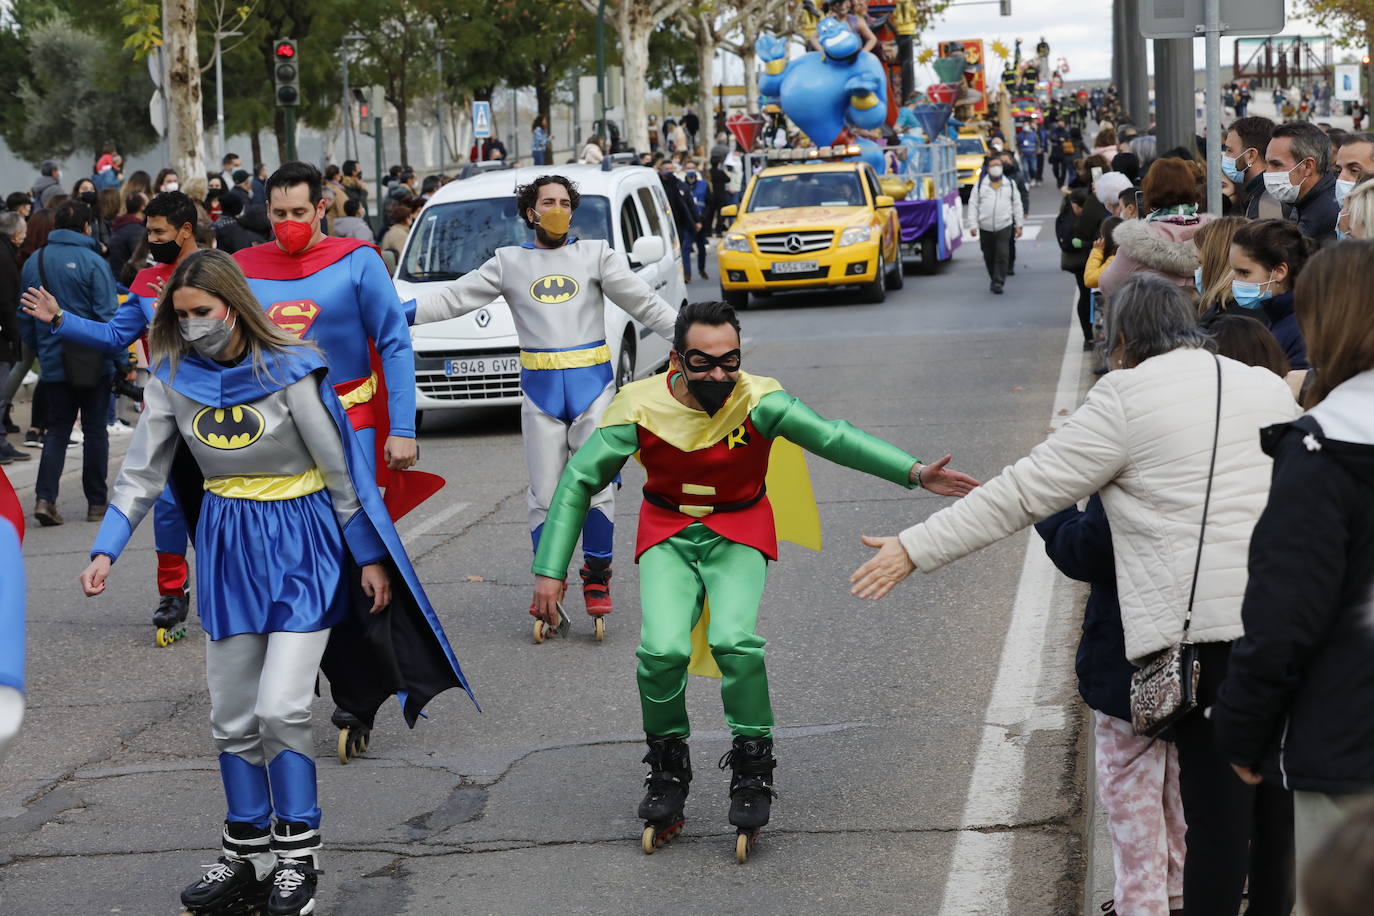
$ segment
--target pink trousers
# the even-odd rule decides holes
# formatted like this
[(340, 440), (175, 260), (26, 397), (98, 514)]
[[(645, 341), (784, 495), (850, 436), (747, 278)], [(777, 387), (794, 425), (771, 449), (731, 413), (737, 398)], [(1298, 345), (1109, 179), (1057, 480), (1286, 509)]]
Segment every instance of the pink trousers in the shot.
[(1118, 916), (1168, 916), (1170, 910), (1183, 907), (1183, 871), (1185, 855), (1185, 822), (1179, 786), (1178, 754), (1172, 742), (1135, 736), (1129, 722), (1094, 711), (1096, 788), (1107, 819), (1112, 840), (1115, 881), (1115, 906)]

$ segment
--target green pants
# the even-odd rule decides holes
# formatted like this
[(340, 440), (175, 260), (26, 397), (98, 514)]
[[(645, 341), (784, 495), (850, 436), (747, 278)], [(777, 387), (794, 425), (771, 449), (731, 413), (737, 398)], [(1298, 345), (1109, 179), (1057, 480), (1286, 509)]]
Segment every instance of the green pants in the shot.
[(691, 632), (700, 615), (703, 599), (709, 596), (710, 616), (707, 637), (715, 660), (722, 673), (721, 693), (726, 721), (733, 734), (751, 737), (769, 736), (774, 722), (764, 662), (764, 640), (755, 632), (758, 610), (767, 577), (767, 559), (755, 548), (736, 544), (695, 521), (687, 529), (646, 551), (639, 560), (642, 613), (641, 644), (636, 653), (639, 660), (637, 673), (645, 732), (649, 735), (687, 737), (690, 732), (685, 693), (692, 647)]

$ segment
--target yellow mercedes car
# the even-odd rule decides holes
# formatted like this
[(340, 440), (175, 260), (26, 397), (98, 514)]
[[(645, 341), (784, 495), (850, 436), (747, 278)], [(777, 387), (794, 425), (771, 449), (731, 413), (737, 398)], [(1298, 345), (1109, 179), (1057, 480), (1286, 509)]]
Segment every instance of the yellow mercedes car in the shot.
[(873, 169), (867, 163), (847, 161), (815, 161), (764, 168), (752, 178), (739, 204), (722, 208), (722, 216), (735, 219), (718, 248), (722, 298), (738, 309), (747, 307), (750, 293), (767, 295), (777, 291), (858, 286), (864, 302), (882, 302), (888, 289), (899, 289), (904, 281), (898, 219), (893, 198), (882, 193)]
[(988, 145), (984, 137), (978, 133), (965, 133), (961, 132), (956, 141), (956, 164), (961, 198), (964, 204), (968, 203), (972, 188), (976, 184), (981, 173), (983, 163), (988, 153)]

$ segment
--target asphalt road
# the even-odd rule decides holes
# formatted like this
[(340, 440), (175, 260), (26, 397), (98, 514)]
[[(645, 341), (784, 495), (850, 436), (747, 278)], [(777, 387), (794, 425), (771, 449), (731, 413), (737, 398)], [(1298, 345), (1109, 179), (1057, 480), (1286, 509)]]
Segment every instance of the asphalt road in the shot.
[[(859, 535), (894, 533), (946, 504), (812, 459), (826, 542), (820, 555), (784, 544), (760, 613), (779, 728), (774, 818), (750, 862), (735, 864), (725, 776), (714, 765), (729, 744), (714, 683), (695, 677), (689, 688), (695, 773), (685, 835), (650, 858), (640, 852), (636, 810), (643, 773), (633, 655), (640, 612), (631, 548), (642, 472), (630, 465), (617, 511), (616, 607), (605, 643), (596, 643), (576, 597), (570, 639), (532, 645), (524, 476), (516, 411), (429, 415), (420, 440), (423, 467), (446, 474), (450, 485), (400, 526), (484, 711), (456, 693), (440, 697), (413, 732), (394, 714), (384, 715), (368, 754), (345, 767), (336, 761), (327, 699), (315, 702), (317, 765), (325, 815), (322, 914), (808, 913), (1060, 916), (1080, 910), (1085, 864), (1082, 723), (1070, 676), (1077, 603), (1073, 589), (1046, 579), (1025, 533), (933, 575), (916, 577), (878, 605), (851, 599), (846, 577), (867, 555)], [(211, 738), (200, 631), (167, 650), (154, 647), (148, 617), (155, 602), (151, 526), (145, 523), (101, 599), (84, 600), (75, 581), (97, 526), (85, 523), (74, 451), (60, 502), (68, 524), (29, 532), (29, 713), (19, 742), (0, 770), (0, 914), (175, 914), (178, 890), (214, 859), (223, 807)], [(1053, 241), (1053, 190), (1035, 189), (1031, 225), (1005, 296), (990, 295), (975, 241), (934, 276), (913, 276), (882, 305), (861, 305), (845, 294), (777, 295), (745, 313), (746, 369), (775, 378), (825, 416), (842, 417), (929, 460), (952, 451), (956, 467), (986, 479), (1045, 437), (1066, 396), (1076, 399), (1087, 362), (1069, 336), (1071, 286)], [(31, 503), (34, 462), (7, 468)], [(693, 296), (714, 297), (715, 282), (696, 281)]]

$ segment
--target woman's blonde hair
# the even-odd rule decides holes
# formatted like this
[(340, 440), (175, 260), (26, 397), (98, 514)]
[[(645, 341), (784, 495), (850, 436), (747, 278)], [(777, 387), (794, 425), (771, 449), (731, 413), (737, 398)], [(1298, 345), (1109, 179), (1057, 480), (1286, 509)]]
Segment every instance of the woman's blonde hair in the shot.
[(1246, 217), (1227, 216), (1215, 219), (1203, 225), (1193, 236), (1202, 270), (1202, 294), (1198, 306), (1200, 316), (1214, 306), (1222, 307), (1229, 300), (1232, 272), (1229, 263), (1229, 256), (1232, 238), (1239, 229), (1250, 221)]
[(1370, 263), (1374, 262), (1374, 240), (1349, 240), (1325, 247), (1311, 259), (1297, 279), (1295, 301), (1298, 322), (1306, 345), (1309, 361), (1317, 372), (1304, 400), (1304, 407), (1314, 407), (1340, 384), (1367, 370), (1374, 369), (1374, 300), (1368, 295), (1367, 276)]
[(313, 343), (293, 337), (271, 322), (252, 292), (237, 262), (227, 253), (212, 249), (194, 252), (177, 266), (159, 298), (149, 334), (149, 342), (153, 363), (168, 360), (171, 376), (175, 374), (190, 345), (181, 335), (178, 317), (173, 308), (173, 294), (181, 288), (194, 288), (217, 298), (236, 313), (236, 326), (252, 363), (255, 374), (275, 380), (271, 373), (269, 356), (284, 355), (289, 348), (316, 349)]
[(1352, 189), (1344, 201), (1344, 208), (1348, 214), (1347, 220), (1348, 226), (1347, 231), (1352, 238), (1368, 240), (1374, 239), (1374, 180), (1365, 180)]

